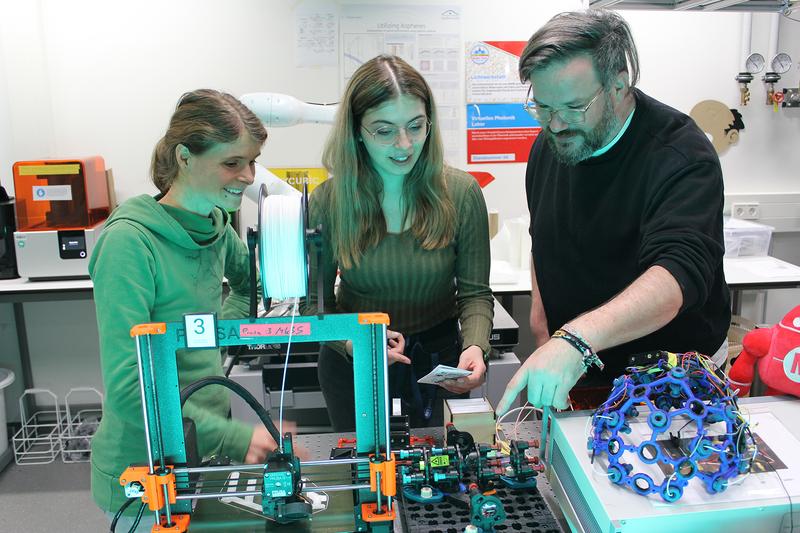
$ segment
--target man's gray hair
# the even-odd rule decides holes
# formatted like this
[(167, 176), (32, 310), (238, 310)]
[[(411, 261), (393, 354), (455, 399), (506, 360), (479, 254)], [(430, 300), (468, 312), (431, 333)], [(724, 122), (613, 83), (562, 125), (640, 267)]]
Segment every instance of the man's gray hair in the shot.
[(632, 88), (638, 82), (639, 74), (638, 55), (629, 26), (623, 18), (614, 12), (600, 9), (590, 9), (585, 11), (567, 12), (554, 16), (531, 37), (520, 58), (519, 71), (521, 81), (528, 81), (532, 72), (546, 68), (552, 63), (570, 60), (581, 55), (587, 55), (591, 57), (603, 87), (608, 88), (612, 81), (620, 72), (625, 71), (629, 73), (629, 84)]

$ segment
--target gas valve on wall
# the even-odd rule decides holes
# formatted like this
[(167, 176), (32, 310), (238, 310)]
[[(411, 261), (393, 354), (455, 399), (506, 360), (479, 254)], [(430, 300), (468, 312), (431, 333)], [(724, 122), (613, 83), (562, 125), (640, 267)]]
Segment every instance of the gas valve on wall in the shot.
[(745, 71), (739, 73), (734, 79), (739, 83), (740, 93), (740, 105), (745, 106), (748, 104), (750, 97), (750, 92), (748, 84), (753, 81), (754, 75), (762, 71), (765, 64), (765, 60), (762, 54), (756, 53), (752, 53), (745, 59)]
[(778, 102), (776, 102), (775, 97), (775, 85), (780, 79), (780, 75), (774, 72), (768, 72), (762, 77), (762, 81), (765, 83), (766, 93), (766, 105), (774, 105), (777, 107)]
[(785, 74), (791, 70), (793, 63), (792, 59), (787, 53), (778, 51), (780, 21), (780, 14), (770, 15), (769, 48), (769, 53), (766, 57), (760, 53), (751, 51), (752, 15), (746, 14), (742, 19), (742, 28), (741, 55), (742, 61), (739, 73), (734, 78), (739, 85), (740, 105), (745, 107), (749, 102), (751, 93), (749, 84), (755, 79), (755, 75), (764, 72), (761, 79), (764, 84), (765, 94), (765, 105), (772, 106), (775, 113), (782, 107), (800, 107), (800, 88), (782, 88), (777, 85)]
[[(800, 103), (798, 102), (793, 89), (775, 90), (775, 84), (781, 79), (781, 75), (789, 71), (792, 64), (792, 59), (787, 53), (777, 53), (773, 58), (770, 65), (771, 69), (762, 78), (766, 86), (766, 105), (772, 105), (775, 111), (778, 111), (779, 106), (786, 107), (797, 107)], [(786, 105), (787, 95), (794, 105)]]
[(750, 92), (748, 84), (753, 81), (753, 75), (748, 72), (740, 72), (734, 79), (739, 83), (740, 97), (740, 105), (745, 107), (748, 103), (750, 98)]

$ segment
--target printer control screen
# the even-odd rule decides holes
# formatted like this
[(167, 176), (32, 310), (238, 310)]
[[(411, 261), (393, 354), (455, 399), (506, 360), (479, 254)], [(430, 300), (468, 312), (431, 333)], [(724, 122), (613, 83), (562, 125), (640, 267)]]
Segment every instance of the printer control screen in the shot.
[(87, 255), (85, 233), (82, 231), (58, 231), (59, 254), (62, 259), (85, 259)]

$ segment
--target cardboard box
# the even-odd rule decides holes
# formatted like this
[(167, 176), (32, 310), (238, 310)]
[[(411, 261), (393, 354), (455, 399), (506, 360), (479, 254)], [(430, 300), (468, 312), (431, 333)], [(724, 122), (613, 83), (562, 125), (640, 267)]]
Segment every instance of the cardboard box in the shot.
[[(470, 433), (476, 443), (484, 443), (493, 445), (495, 441), (496, 422), (494, 409), (488, 399), (484, 398), (452, 399), (446, 399), (444, 405), (444, 423), (452, 422), (458, 430)], [(445, 427), (445, 437), (447, 432)]]

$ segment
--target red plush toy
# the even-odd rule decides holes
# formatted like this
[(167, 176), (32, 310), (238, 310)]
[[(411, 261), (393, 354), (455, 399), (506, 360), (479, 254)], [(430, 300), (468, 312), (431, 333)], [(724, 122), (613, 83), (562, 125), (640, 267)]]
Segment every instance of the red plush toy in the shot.
[(743, 349), (729, 372), (731, 387), (739, 390), (740, 395), (749, 394), (756, 366), (761, 380), (767, 387), (764, 395), (788, 394), (800, 396), (800, 306), (797, 306), (784, 316), (779, 323), (770, 328), (756, 329), (746, 334), (743, 340)]

